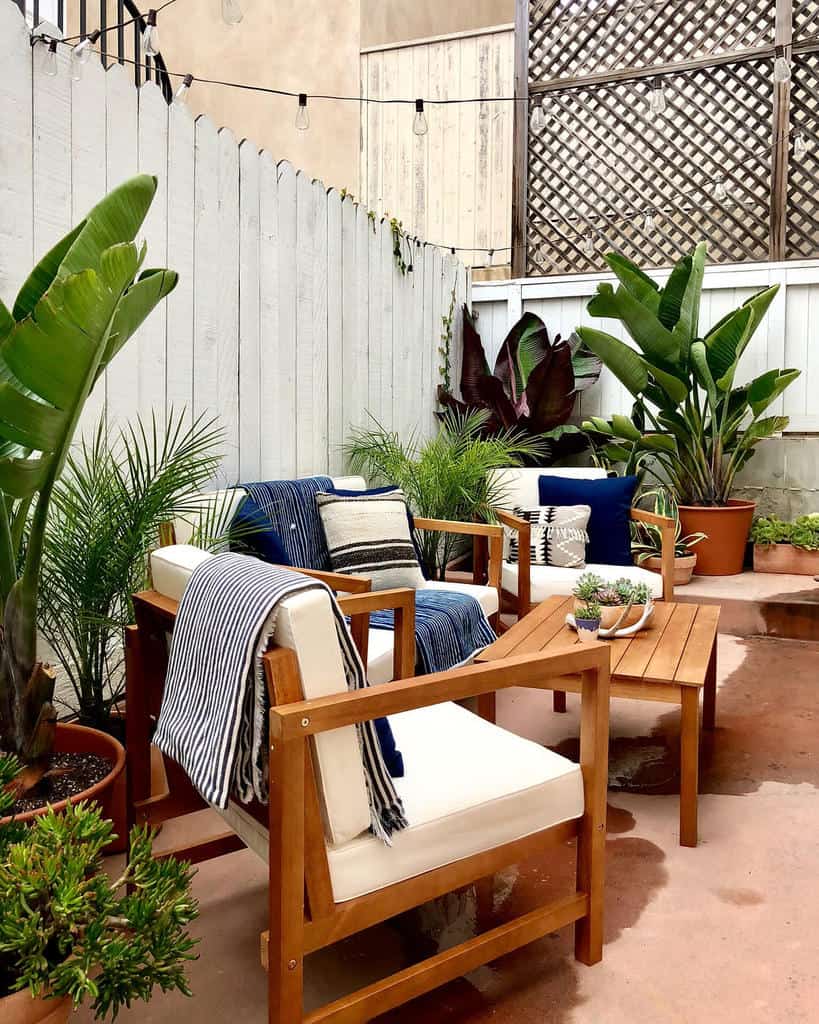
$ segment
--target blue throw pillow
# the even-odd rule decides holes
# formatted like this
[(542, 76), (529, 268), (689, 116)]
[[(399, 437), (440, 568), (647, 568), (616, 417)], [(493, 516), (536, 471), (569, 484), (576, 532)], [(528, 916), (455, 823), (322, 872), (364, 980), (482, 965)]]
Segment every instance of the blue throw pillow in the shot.
[(625, 566), (633, 564), (630, 530), (630, 512), (638, 481), (637, 476), (630, 476), (599, 479), (583, 479), (553, 476), (540, 476), (539, 481), (539, 499), (541, 505), (555, 506), (564, 505), (587, 505), (592, 509), (587, 529), (589, 537), (586, 554), (587, 563)]
[(232, 525), (234, 536), (229, 544), (231, 549), (254, 555), (264, 561), (281, 565), (291, 565), (292, 563), (283, 546), (280, 537), (273, 528), (269, 517), (255, 500), (249, 494), (235, 514)]
[(374, 720), (375, 728), (385, 765), (391, 777), (396, 778), (404, 777), (405, 772), (402, 754), (397, 748), (392, 730), (388, 718), (383, 717)]

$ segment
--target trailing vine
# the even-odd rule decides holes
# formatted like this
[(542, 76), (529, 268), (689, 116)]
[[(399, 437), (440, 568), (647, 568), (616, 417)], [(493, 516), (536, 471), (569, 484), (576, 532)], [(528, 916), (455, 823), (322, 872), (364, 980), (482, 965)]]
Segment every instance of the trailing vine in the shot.
[[(403, 227), (402, 222), (396, 218), (387, 214), (393, 242), (393, 256), (396, 269), (403, 275), (413, 271), (411, 256), (411, 242)], [(376, 235), (379, 218), (375, 210), (368, 210), (367, 215), (374, 235)], [(340, 191), (342, 202), (347, 198), (357, 201), (353, 193), (343, 187)], [(405, 242), (411, 258), (408, 263), (404, 257), (403, 246)]]
[(443, 360), (439, 368), (443, 387), (448, 392), (452, 391), (451, 372), (451, 350), (454, 316), (456, 301), (456, 293), (457, 281), (453, 284), (448, 312), (441, 317), (442, 322), (441, 343), (438, 350)]

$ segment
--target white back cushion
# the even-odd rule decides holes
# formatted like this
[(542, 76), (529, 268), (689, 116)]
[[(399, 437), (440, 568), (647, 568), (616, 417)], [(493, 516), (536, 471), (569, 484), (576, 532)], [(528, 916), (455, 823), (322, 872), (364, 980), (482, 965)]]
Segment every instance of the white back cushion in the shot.
[[(298, 661), (304, 698), (311, 699), (347, 691), (347, 686), (330, 598), (326, 591), (314, 589), (289, 597), (280, 606), (274, 638), (275, 644), (293, 649)], [(328, 838), (333, 843), (345, 843), (369, 828), (370, 814), (364, 774), (355, 727), (349, 726), (314, 737), (320, 798), (323, 806)], [(150, 555), (154, 589), (165, 596), (179, 601), (194, 568), (213, 555), (188, 545), (174, 545), (159, 549)]]
[(509, 511), (516, 506), (522, 507), (540, 505), (538, 479), (542, 476), (567, 477), (577, 479), (599, 479), (607, 477), (605, 469), (596, 467), (555, 467), (549, 468), (508, 467), (494, 470), (492, 474), (492, 483), (502, 491), (501, 506)]

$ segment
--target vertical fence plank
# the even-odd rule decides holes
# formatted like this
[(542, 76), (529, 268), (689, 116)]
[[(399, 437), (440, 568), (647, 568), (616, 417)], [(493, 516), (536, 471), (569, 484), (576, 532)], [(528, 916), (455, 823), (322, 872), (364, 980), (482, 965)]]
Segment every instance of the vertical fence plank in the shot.
[(220, 128), (217, 139), (217, 206), (218, 258), (212, 260), (217, 267), (216, 294), (216, 331), (217, 371), (216, 408), (225, 436), (225, 453), (221, 473), (224, 482), (230, 484), (238, 482), (240, 460), (239, 435), (239, 152), (235, 136), (229, 128)]
[(238, 410), (239, 416), (239, 480), (247, 482), (259, 479), (261, 468), (261, 375), (260, 330), (261, 287), (260, 272), (260, 175), (259, 154), (255, 144), (246, 139), (239, 145), (239, 364), (238, 368), (239, 380)]
[(261, 479), (273, 479), (281, 474), (280, 451), (277, 441), (279, 430), (278, 376), (279, 372), (279, 298), (278, 167), (270, 153), (262, 151), (259, 162), (259, 203), (260, 237), (259, 271), (260, 275), (260, 457), (259, 475)]
[[(123, 66), (115, 64), (105, 72), (106, 100), (106, 149), (107, 187), (109, 191), (133, 176), (137, 170), (137, 94)], [(106, 405), (109, 424), (123, 426), (139, 412), (139, 396), (137, 384), (139, 377), (139, 349), (133, 338), (131, 342), (124, 346), (106, 370)], [(145, 237), (141, 233), (137, 245)]]
[(216, 128), (207, 116), (201, 114), (195, 121), (195, 144), (194, 193), (195, 215), (194, 244), (194, 290), (192, 392), (192, 409), (194, 417), (218, 415), (218, 345), (217, 336), (219, 321), (217, 306), (220, 288), (218, 279), (222, 271), (219, 254), (218, 174), (218, 140)]
[[(363, 392), (364, 402), (359, 400), (362, 390), (362, 379), (366, 388), (367, 326), (361, 322), (358, 290), (359, 286), (358, 263), (361, 256), (358, 252), (357, 213), (358, 205), (349, 198), (342, 205), (342, 439), (346, 439), (351, 426), (361, 426), (361, 411), (366, 402), (366, 391)], [(366, 266), (366, 251), (362, 257)]]
[(15, 6), (4, 1), (0, 6), (0, 296), (11, 309), (17, 292), (31, 269), (34, 252), (33, 246), (32, 167), (32, 55), (26, 23)]
[(316, 410), (314, 406), (314, 381), (317, 370), (315, 363), (313, 310), (317, 251), (316, 246), (316, 219), (315, 194), (309, 176), (302, 171), (296, 174), (296, 344), (293, 356), (295, 363), (295, 408), (299, 411), (296, 420), (296, 468), (299, 475), (308, 475), (313, 471), (314, 445), (313, 440), (316, 427)]
[(342, 448), (344, 427), (343, 414), (343, 257), (342, 230), (342, 200), (339, 192), (330, 189), (327, 198), (327, 293), (328, 315), (327, 356), (328, 457), (328, 471), (335, 475), (344, 472), (344, 463)]
[(308, 469), (309, 473), (327, 472), (329, 465), (328, 440), (328, 400), (327, 385), (328, 363), (328, 268), (326, 259), (328, 235), (328, 218), (327, 191), (322, 181), (314, 181), (312, 185), (314, 212), (314, 262), (312, 320), (313, 360), (313, 389), (311, 400), (313, 413), (312, 436), (313, 440)]
[(278, 394), (279, 416), (278, 431), (271, 443), (278, 443), (280, 450), (280, 472), (284, 478), (295, 476), (297, 471), (297, 421), (311, 414), (310, 410), (298, 408), (296, 392), (296, 349), (298, 337), (296, 268), (297, 232), (297, 185), (296, 172), (290, 163), (284, 161), (279, 164), (278, 197), (279, 259), (279, 327), (278, 334), (279, 354)]
[[(168, 107), (158, 87), (152, 83), (146, 83), (138, 92), (138, 163), (140, 171), (157, 177), (157, 190), (153, 203), (143, 226), (142, 234), (148, 247), (147, 267), (167, 267), (168, 245)], [(164, 423), (166, 412), (166, 359), (167, 305), (161, 302), (128, 345), (134, 347), (138, 362), (137, 396), (139, 413), (147, 420), (153, 413), (159, 426)]]
[(43, 68), (48, 49), (43, 45), (37, 45), (32, 49), (33, 67), (32, 90), (34, 131), (33, 136), (32, 190), (33, 194), (33, 246), (35, 259), (38, 259), (68, 232), (71, 226), (71, 85), (69, 49), (59, 46), (57, 53), (59, 72), (56, 76), (47, 76)]
[(195, 173), (195, 122), (185, 106), (173, 104), (168, 110), (167, 235), (167, 265), (179, 274), (178, 284), (166, 302), (167, 337), (166, 356), (166, 398), (169, 410), (185, 417), (185, 423), (190, 424), (193, 412), (193, 372), (195, 316), (195, 224), (197, 215)]

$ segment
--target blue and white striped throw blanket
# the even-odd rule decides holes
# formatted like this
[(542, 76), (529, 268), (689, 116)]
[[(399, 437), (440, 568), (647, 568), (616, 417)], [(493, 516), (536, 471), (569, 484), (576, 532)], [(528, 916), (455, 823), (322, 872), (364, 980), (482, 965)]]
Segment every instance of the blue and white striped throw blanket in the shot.
[[(424, 673), (445, 671), (468, 662), (478, 650), (493, 642), (496, 637), (479, 602), (470, 595), (447, 590), (422, 589), (415, 591), (415, 623), (416, 659)], [(375, 628), (394, 629), (394, 614), (392, 610), (371, 612), (370, 625)]]
[[(331, 591), (324, 584), (293, 571), (279, 568), (242, 554), (223, 553), (203, 562), (193, 571), (179, 606), (173, 636), (163, 701), (154, 741), (158, 748), (180, 764), (204, 799), (224, 809), (233, 790), (243, 802), (255, 797), (265, 803), (268, 796), (269, 701), (262, 660), (275, 629), (278, 608), (285, 598), (308, 589), (324, 589), (330, 596), (348, 688), (354, 690), (368, 686), (361, 660)], [(402, 804), (385, 766), (373, 722), (358, 725), (363, 766), (368, 787), (373, 831), (386, 841), (392, 833), (407, 826)]]
[(250, 483), (242, 485), (268, 519), (290, 561), (293, 566), (323, 571), (331, 570), (330, 558), (315, 496), (320, 492), (331, 490), (334, 484), (329, 477), (316, 476), (297, 480), (280, 480)]

